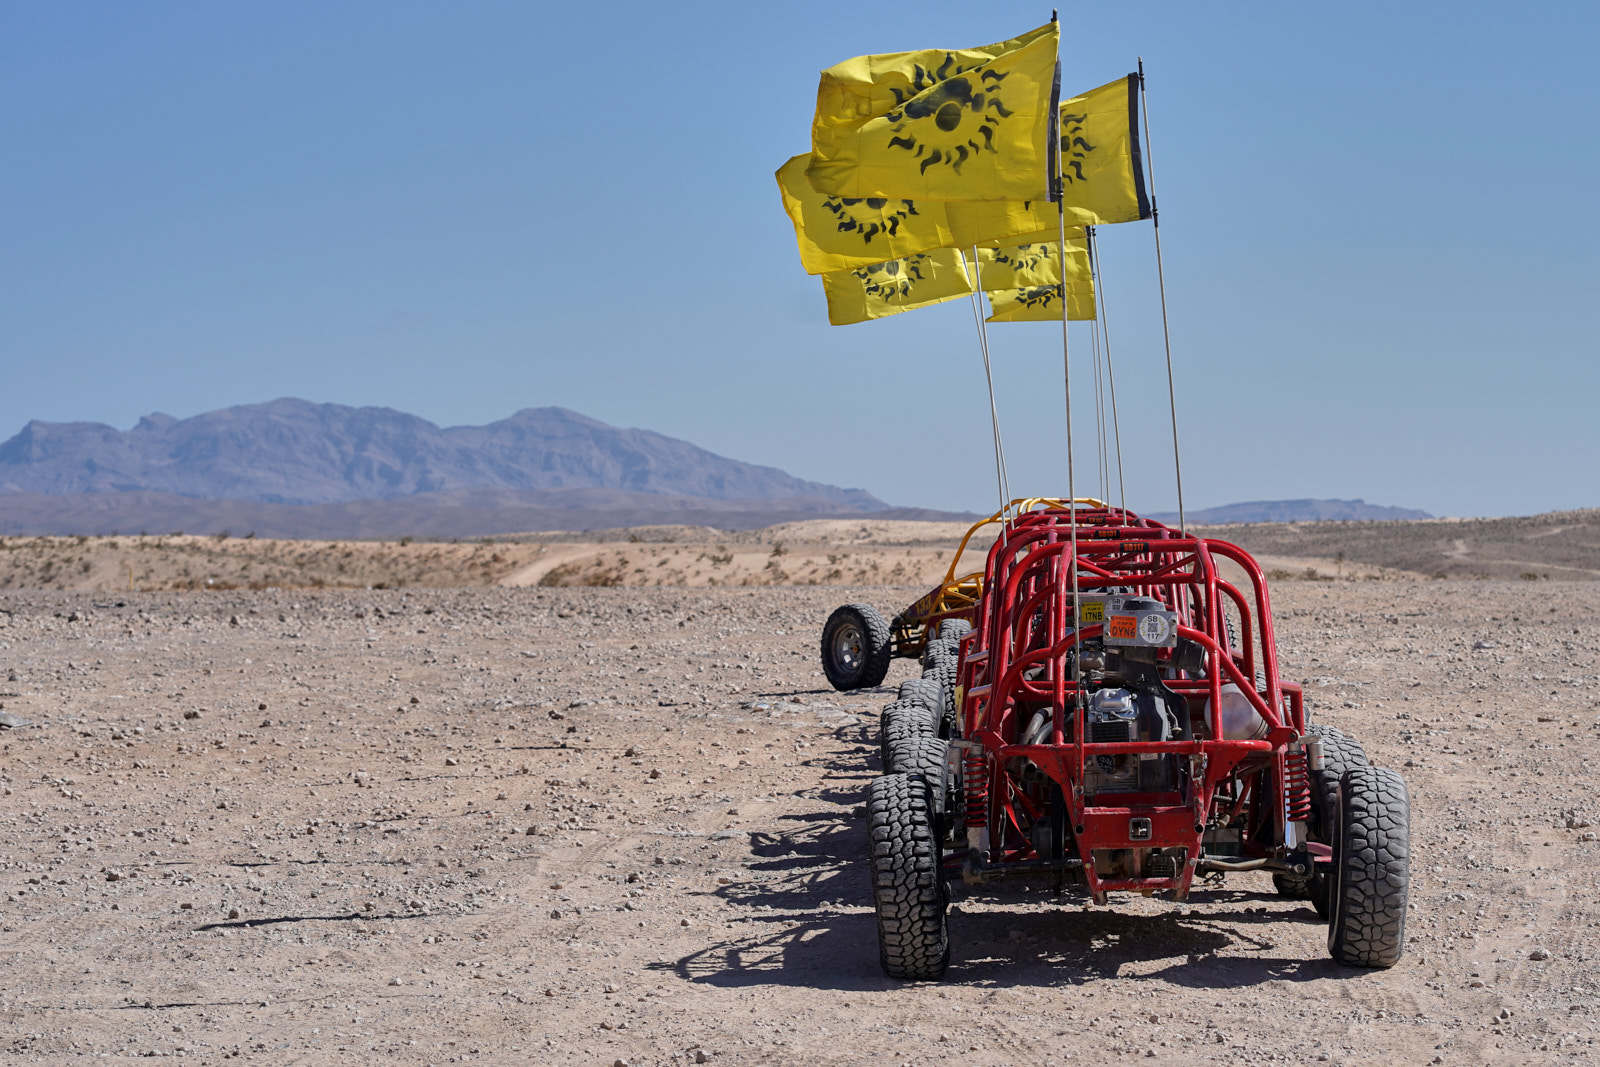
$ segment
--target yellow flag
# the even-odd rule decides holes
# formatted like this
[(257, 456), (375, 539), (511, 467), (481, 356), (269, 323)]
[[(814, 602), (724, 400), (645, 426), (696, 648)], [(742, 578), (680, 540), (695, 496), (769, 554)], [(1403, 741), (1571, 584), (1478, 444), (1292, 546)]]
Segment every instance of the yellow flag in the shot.
[[(925, 206), (930, 207), (942, 202), (946, 210), (953, 240), (949, 243), (958, 247), (990, 244), (1008, 240), (1020, 244), (1026, 237), (1047, 230), (1053, 240), (1059, 227), (1057, 204), (1045, 201), (981, 200), (977, 201), (926, 201)], [(1070, 240), (1075, 230), (1081, 235), (1081, 228), (1073, 226), (1069, 219), (1068, 234)]]
[[(1062, 280), (1062, 260), (1058, 241), (978, 248), (978, 286), (986, 291), (1011, 290), (1058, 285)], [(1086, 236), (1079, 230), (1076, 237), (1069, 231), (1066, 261), (1066, 279), (1073, 283), (1091, 278)]]
[(857, 57), (822, 71), (813, 130), (813, 159), (807, 173), (819, 192), (851, 197), (904, 197), (916, 200), (1045, 200), (1049, 190), (1051, 123), (1060, 95), (1055, 73), (1060, 29), (1055, 21), (1012, 40), (971, 49), (919, 51)]
[(775, 173), (784, 207), (794, 227), (801, 261), (806, 273), (817, 274), (875, 264), (935, 248), (960, 247), (1013, 241), (1020, 236), (1044, 229), (1056, 233), (1056, 205), (1042, 201), (914, 201), (902, 199), (837, 197), (816, 192), (805, 177), (810, 155), (791, 158)]
[(1139, 87), (1136, 73), (1060, 103), (1061, 128), (1060, 145), (1064, 208), (1068, 224), (1095, 225), (1150, 218), (1151, 211), (1145, 188), (1139, 137)]
[[(993, 313), (985, 320), (994, 323), (1009, 322), (1044, 321), (1061, 322), (1061, 285), (1047, 285), (1020, 289), (988, 292)], [(1088, 321), (1096, 318), (1095, 298), (1092, 283), (1088, 278), (1068, 286), (1069, 318), (1073, 321)]]
[(822, 274), (831, 325), (842, 325), (884, 317), (967, 295), (973, 291), (962, 255), (954, 249), (946, 248), (851, 270)]

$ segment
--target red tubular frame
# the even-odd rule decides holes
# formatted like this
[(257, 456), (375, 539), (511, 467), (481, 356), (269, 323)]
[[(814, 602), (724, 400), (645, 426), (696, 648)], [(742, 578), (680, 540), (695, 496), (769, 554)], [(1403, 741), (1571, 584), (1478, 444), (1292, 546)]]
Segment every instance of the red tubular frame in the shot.
[[(1096, 901), (1117, 890), (1189, 892), (1207, 826), (1218, 811), (1219, 787), (1229, 782), (1227, 814), (1249, 817), (1274, 850), (1283, 852), (1287, 818), (1303, 806), (1303, 764), (1287, 764), (1288, 745), (1304, 732), (1301, 687), (1280, 682), (1268, 593), (1261, 569), (1244, 550), (1221, 540), (1191, 537), (1119, 509), (1079, 507), (1026, 512), (1010, 521), (989, 551), (973, 632), (964, 640), (961, 670), (963, 737), (982, 746), (963, 758), (968, 781), (968, 827), (987, 828), (988, 854), (967, 858), (988, 871), (1041, 863), (1023, 826), (1040, 812), (1009, 768), (1024, 759), (1060, 786), (1077, 865)], [(1174, 741), (1090, 742), (1086, 740), (1085, 704), (1067, 667), (1069, 650), (1102, 634), (1102, 625), (1073, 626), (1073, 573), (1081, 596), (1110, 588), (1159, 600), (1178, 614), (1178, 634), (1206, 651), (1204, 677), (1167, 680), (1167, 686), (1196, 709), (1202, 701), (1211, 709), (1204, 736)], [(1084, 795), (1086, 763), (1093, 756), (1155, 753), (1188, 756), (1190, 774), (1183, 788), (1169, 793)], [(1173, 877), (1099, 878), (1095, 855), (1104, 849), (1186, 848), (1189, 862)], [(1232, 683), (1268, 726), (1264, 739), (1232, 740), (1223, 737), (1221, 688)], [(1053, 710), (1049, 744), (1017, 744), (1023, 701)], [(1241, 621), (1240, 648), (1230, 648), (1223, 621), (1223, 597), (1234, 604)], [(1221, 558), (1242, 568), (1251, 586), (1251, 597), (1217, 574)], [(1131, 839), (1132, 818), (1149, 819), (1150, 836)], [(1259, 777), (1275, 796), (1266, 798), (1253, 791)], [(1043, 666), (1043, 678), (1028, 679), (1024, 672)], [(1265, 681), (1259, 693), (1253, 681), (1259, 667)]]

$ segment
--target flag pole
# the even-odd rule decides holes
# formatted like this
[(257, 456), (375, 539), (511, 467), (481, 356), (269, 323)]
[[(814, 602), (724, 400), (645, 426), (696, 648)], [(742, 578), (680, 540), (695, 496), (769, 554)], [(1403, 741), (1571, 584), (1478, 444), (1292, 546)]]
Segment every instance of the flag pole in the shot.
[(1096, 455), (1096, 473), (1098, 477), (1099, 497), (1103, 500), (1109, 500), (1111, 495), (1109, 491), (1109, 453), (1106, 429), (1104, 388), (1101, 374), (1102, 362), (1102, 343), (1098, 319), (1089, 321), (1092, 369), (1094, 384), (1094, 394)]
[(1120, 438), (1120, 426), (1115, 388), (1114, 370), (1109, 333), (1109, 321), (1104, 298), (1103, 277), (1098, 248), (1098, 236), (1097, 227), (1089, 226), (1086, 230), (1093, 283), (1096, 296), (1096, 309), (1100, 324), (1103, 341), (1112, 420), (1113, 439), (1115, 446), (1117, 477), (1119, 492), (1119, 507), (1126, 512), (1126, 495), (1123, 463)]
[(1072, 622), (1073, 632), (1073, 700), (1078, 702), (1081, 691), (1081, 673), (1079, 635), (1081, 630), (1080, 593), (1078, 556), (1077, 505), (1074, 469), (1072, 404), (1068, 339), (1070, 308), (1065, 274), (1066, 254), (1065, 246), (1066, 232), (1064, 197), (1057, 197), (1059, 251), (1061, 260), (1062, 332), (1067, 444), (1068, 492), (1070, 515), (1069, 530), (1071, 561)]
[(1002, 516), (1008, 509), (1009, 495), (1001, 434), (999, 427), (986, 329), (981, 310), (981, 271), (977, 246), (973, 246), (974, 289), (970, 296), (972, 308), (979, 335), (980, 351), (984, 367), (988, 392), (998, 491)]
[(1145, 158), (1149, 173), (1150, 199), (1163, 326), (1174, 455), (1180, 533), (1184, 530), (1185, 520), (1181, 465), (1168, 315), (1159, 229), (1159, 214), (1156, 194), (1144, 70), (1142, 57), (1138, 57), (1138, 72), (1142, 113), (1144, 128)]

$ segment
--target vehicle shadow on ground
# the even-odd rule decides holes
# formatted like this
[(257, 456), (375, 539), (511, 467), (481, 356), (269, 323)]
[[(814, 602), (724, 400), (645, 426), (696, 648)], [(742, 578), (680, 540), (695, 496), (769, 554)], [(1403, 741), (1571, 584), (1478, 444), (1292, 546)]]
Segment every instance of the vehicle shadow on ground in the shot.
[(1326, 957), (1298, 958), (1261, 955), (1222, 955), (1240, 950), (1262, 952), (1276, 947), (1275, 940), (1253, 934), (1248, 925), (1283, 921), (1285, 916), (1254, 909), (1203, 915), (1148, 915), (1086, 908), (1070, 896), (1048, 910), (969, 911), (958, 904), (951, 912), (952, 964), (946, 980), (986, 986), (1080, 984), (1109, 979), (1165, 982), (1195, 988), (1237, 988), (1273, 981), (1301, 981), (1352, 976), (1361, 972), (1338, 965)]
[[(842, 811), (807, 812), (783, 817), (776, 831), (750, 834), (749, 881), (718, 887), (713, 894), (730, 904), (743, 917), (732, 935), (672, 962), (654, 965), (689, 981), (725, 987), (772, 985), (849, 990), (883, 989), (893, 985), (879, 971), (868, 875), (864, 861), (866, 825), (846, 808)], [(844, 789), (837, 792), (856, 800), (863, 791)]]
[[(845, 724), (831, 733), (842, 749), (809, 757), (801, 763), (824, 772), (821, 783), (796, 795), (813, 810), (782, 816), (774, 830), (749, 834), (749, 877), (712, 891), (740, 915), (740, 931), (671, 962), (651, 965), (688, 981), (732, 988), (768, 985), (856, 991), (896, 988), (904, 983), (885, 977), (880, 969), (868, 867), (864, 807), (868, 785), (877, 772), (875, 730), (867, 724)], [(1083, 898), (1025, 887), (987, 887), (972, 894), (957, 886), (951, 915), (952, 961), (946, 981), (989, 987), (1073, 985), (1108, 979), (1155, 980), (1199, 988), (1244, 987), (1269, 981), (1301, 981), (1360, 974), (1324, 958), (1303, 959), (1264, 955), (1277, 945), (1271, 937), (1253, 933), (1252, 926), (1316, 919), (1309, 907), (1290, 910), (1276, 894), (1198, 885), (1189, 902), (1206, 907), (1205, 913), (1134, 914), (1083, 906)]]

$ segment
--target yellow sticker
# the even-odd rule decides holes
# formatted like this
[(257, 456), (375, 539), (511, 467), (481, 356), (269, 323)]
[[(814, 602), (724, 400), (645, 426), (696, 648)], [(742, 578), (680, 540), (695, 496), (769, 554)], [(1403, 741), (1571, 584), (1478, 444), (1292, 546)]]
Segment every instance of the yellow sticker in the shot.
[(1104, 622), (1104, 610), (1105, 606), (1103, 601), (1089, 601), (1081, 603), (1082, 620), (1085, 625), (1098, 624)]

